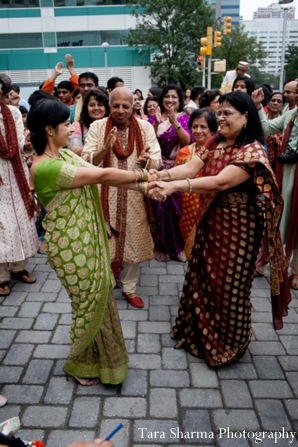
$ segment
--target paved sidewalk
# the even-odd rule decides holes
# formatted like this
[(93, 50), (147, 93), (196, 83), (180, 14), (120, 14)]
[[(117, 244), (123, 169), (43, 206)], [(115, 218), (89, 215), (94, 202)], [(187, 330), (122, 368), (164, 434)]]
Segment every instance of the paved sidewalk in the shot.
[(259, 445), (263, 447), (284, 446), (298, 446), (297, 437), (293, 440), (289, 432), (298, 430), (298, 293), (293, 293), (293, 300), (283, 330), (276, 332), (272, 329), (268, 278), (255, 278), (252, 295), (254, 335), (247, 352), (238, 363), (213, 370), (183, 350), (174, 350), (170, 334), (171, 324), (175, 319), (186, 266), (178, 262), (162, 263), (153, 261), (142, 264), (138, 292), (145, 300), (145, 308), (141, 310), (131, 308), (121, 296), (121, 290), (115, 290), (125, 339), (130, 358), (128, 379), (120, 386), (104, 386), (82, 387), (71, 379), (66, 381), (62, 368), (69, 351), (70, 304), (67, 295), (45, 257), (39, 255), (31, 259), (28, 268), (37, 278), (37, 283), (30, 285), (15, 282), (10, 297), (0, 299), (0, 392), (8, 398), (8, 404), (0, 410), (0, 422), (19, 414), (22, 428), (18, 435), (25, 439), (42, 439), (48, 447), (63, 447), (76, 439), (91, 440), (100, 434), (104, 437), (122, 421), (124, 427), (113, 439), (115, 447), (199, 446), (244, 447)]

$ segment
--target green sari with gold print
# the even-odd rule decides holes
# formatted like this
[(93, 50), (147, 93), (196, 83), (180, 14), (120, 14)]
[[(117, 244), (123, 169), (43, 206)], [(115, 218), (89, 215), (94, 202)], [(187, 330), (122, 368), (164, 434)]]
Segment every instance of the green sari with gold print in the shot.
[(60, 150), (60, 158), (42, 161), (36, 168), (34, 175), (34, 183), (36, 194), (47, 212), (43, 225), (46, 230), (47, 251), (49, 262), (67, 291), (72, 304), (72, 323), (70, 333), (71, 342), (70, 355), (64, 368), (67, 373), (84, 378), (100, 378), (102, 383), (118, 384), (126, 379), (128, 359), (117, 309), (112, 290), (113, 276), (111, 272), (108, 240), (100, 202), (97, 185), (70, 188), (79, 166), (92, 167), (69, 150)]

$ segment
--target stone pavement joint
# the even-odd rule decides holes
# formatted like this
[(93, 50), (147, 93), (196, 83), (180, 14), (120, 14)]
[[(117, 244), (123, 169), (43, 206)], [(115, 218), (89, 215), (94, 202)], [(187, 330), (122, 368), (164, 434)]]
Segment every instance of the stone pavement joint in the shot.
[[(125, 426), (113, 437), (114, 447), (192, 447), (253, 447), (257, 445), (253, 438), (238, 439), (220, 435), (219, 429), (235, 432), (249, 431), (253, 433), (267, 431), (298, 431), (298, 292), (292, 291), (293, 300), (281, 331), (273, 331), (269, 283), (269, 272), (262, 278), (256, 278), (253, 283), (252, 296), (253, 337), (247, 351), (238, 363), (211, 369), (200, 359), (195, 358), (182, 349), (174, 350), (175, 342), (170, 338), (171, 328), (176, 316), (186, 268), (185, 264), (172, 261), (168, 263), (153, 260), (142, 264), (137, 293), (144, 299), (145, 307), (139, 310), (131, 307), (122, 296), (120, 288), (114, 290), (130, 361), (128, 378), (122, 385), (82, 387), (71, 377), (68, 382), (62, 368), (69, 353), (69, 330), (71, 322), (71, 306), (66, 292), (44, 256), (37, 255), (29, 260), (28, 269), (38, 278), (35, 284), (23, 284), (12, 280), (12, 295), (0, 299), (0, 390), (8, 399), (8, 404), (0, 410), (0, 422), (19, 414), (22, 427), (18, 435), (25, 439), (41, 439), (49, 447), (63, 447), (76, 440), (91, 440), (99, 436), (105, 437), (121, 422)], [(290, 445), (289, 439), (280, 439), (275, 443), (269, 439), (262, 439), (261, 447), (298, 447), (297, 436)], [(194, 437), (184, 436), (192, 432)]]

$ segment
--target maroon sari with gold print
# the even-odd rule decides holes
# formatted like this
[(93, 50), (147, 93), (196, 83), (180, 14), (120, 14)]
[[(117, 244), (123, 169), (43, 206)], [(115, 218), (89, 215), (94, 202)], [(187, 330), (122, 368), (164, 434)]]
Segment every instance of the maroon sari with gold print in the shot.
[(239, 166), (251, 174), (251, 178), (247, 181), (231, 190), (200, 196), (200, 207), (197, 219), (197, 232), (190, 262), (187, 270), (178, 313), (172, 332), (172, 338), (179, 339), (176, 348), (183, 347), (196, 356), (204, 359), (209, 366), (217, 366), (236, 361), (245, 352), (251, 337), (251, 307), (250, 294), (256, 259), (265, 229), (267, 235), (271, 270), (271, 289), (274, 325), (276, 329), (282, 328), (282, 316), (287, 314), (287, 306), (291, 298), (286, 273), (286, 266), (279, 235), (278, 226), (282, 210), (282, 200), (271, 168), (262, 145), (256, 142), (242, 147), (230, 146), (222, 150), (216, 149), (214, 137), (207, 143), (211, 149), (203, 171), (203, 176), (215, 176), (225, 167), (230, 164)]

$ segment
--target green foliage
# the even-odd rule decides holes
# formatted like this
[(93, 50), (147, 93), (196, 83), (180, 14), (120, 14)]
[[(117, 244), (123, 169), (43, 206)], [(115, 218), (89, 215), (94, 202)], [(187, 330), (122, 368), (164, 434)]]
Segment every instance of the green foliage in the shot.
[(251, 66), (249, 72), (249, 74), (254, 81), (256, 86), (257, 87), (258, 87), (263, 84), (269, 84), (276, 91), (279, 87), (279, 76), (277, 76), (264, 72), (260, 71), (256, 66)]
[(160, 87), (174, 81), (185, 88), (201, 83), (202, 75), (196, 71), (197, 63), (197, 57), (200, 52), (200, 38), (206, 36), (206, 27), (212, 25), (212, 10), (206, 6), (205, 0), (139, 0), (138, 5), (134, 7), (133, 14), (137, 20), (136, 28), (132, 30), (126, 41), (131, 46), (137, 47), (144, 56), (151, 53), (151, 62), (139, 61), (142, 65), (151, 67), (151, 77)]
[(213, 57), (221, 59), (226, 59), (227, 66), (227, 70), (235, 69), (239, 62), (240, 61), (245, 61), (251, 64), (258, 62), (262, 68), (265, 64), (264, 58), (265, 60), (267, 53), (263, 47), (263, 42), (258, 42), (255, 36), (249, 36), (249, 32), (245, 32), (245, 27), (242, 23), (233, 27), (230, 35), (223, 35), (222, 40), (222, 46), (213, 50)]
[(287, 79), (296, 78), (298, 77), (298, 46), (296, 45), (288, 45), (285, 55), (285, 68), (286, 74), (285, 78)]

